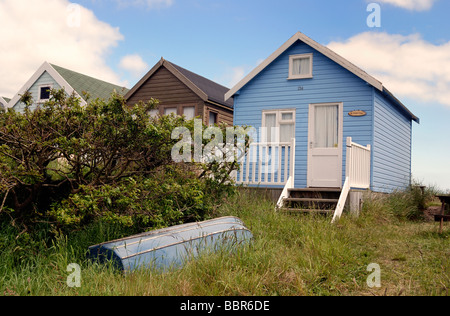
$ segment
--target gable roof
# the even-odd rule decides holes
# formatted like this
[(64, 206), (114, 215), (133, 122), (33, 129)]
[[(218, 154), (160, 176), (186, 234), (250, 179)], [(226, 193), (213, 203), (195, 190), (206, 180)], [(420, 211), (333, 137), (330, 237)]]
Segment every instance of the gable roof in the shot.
[(54, 65), (44, 62), (41, 66), (10, 101), (8, 105), (9, 108), (14, 106), (20, 99), (20, 94), (27, 90), (46, 72), (57, 82), (60, 87), (64, 89), (70, 96), (73, 92), (77, 98), (81, 98), (82, 105), (86, 105), (86, 101), (83, 95), (84, 90), (90, 94), (91, 99), (101, 98), (108, 99), (111, 93), (115, 90), (119, 93), (126, 93), (128, 89), (79, 73)]
[(126, 94), (130, 89), (113, 84), (70, 70), (61, 67), (56, 65), (51, 64), (52, 67), (66, 80), (79, 95), (83, 95), (83, 92), (88, 92), (93, 99), (98, 98), (108, 100), (114, 90), (118, 93)]
[(318, 51), (366, 82), (381, 92), (388, 98), (397, 104), (409, 115), (411, 119), (419, 123), (419, 118), (413, 114), (390, 92), (384, 87), (382, 83), (355, 65), (336, 53), (330, 49), (318, 43), (307, 36), (300, 32), (298, 32), (293, 36), (270, 56), (238, 83), (228, 92), (226, 93), (225, 98), (227, 100), (232, 97), (249, 82), (296, 42), (301, 41)]
[(230, 89), (219, 84), (168, 61), (162, 58), (124, 97), (127, 100), (150, 78), (154, 75), (159, 68), (164, 67), (189, 88), (203, 100), (220, 104), (232, 109), (234, 104), (232, 99), (225, 100), (224, 95)]

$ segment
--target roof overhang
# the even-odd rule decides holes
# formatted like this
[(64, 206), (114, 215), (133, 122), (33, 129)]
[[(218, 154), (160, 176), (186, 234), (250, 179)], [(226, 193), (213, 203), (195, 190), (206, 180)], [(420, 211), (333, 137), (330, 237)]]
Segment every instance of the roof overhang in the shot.
[(125, 100), (128, 100), (141, 86), (145, 84), (145, 82), (154, 75), (159, 68), (164, 67), (170, 72), (178, 79), (190, 89), (204, 101), (208, 101), (208, 95), (200, 89), (185, 76), (169, 62), (162, 58), (142, 79), (130, 90), (128, 92), (125, 96)]
[(420, 119), (416, 116), (399, 100), (388, 90), (385, 87), (382, 92), (384, 93), (382, 94), (393, 102), (399, 105), (399, 107), (405, 111), (411, 118), (414, 121), (419, 124), (420, 124)]

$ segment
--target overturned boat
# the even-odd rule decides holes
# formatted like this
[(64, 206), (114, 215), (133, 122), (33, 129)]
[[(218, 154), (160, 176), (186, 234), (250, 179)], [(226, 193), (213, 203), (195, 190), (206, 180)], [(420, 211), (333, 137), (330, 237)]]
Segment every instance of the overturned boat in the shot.
[(223, 249), (232, 250), (241, 245), (250, 241), (253, 237), (252, 233), (247, 229), (242, 221), (236, 217), (222, 217), (216, 219), (200, 222), (185, 224), (149, 232), (112, 241), (89, 247), (88, 257), (93, 260), (97, 260), (101, 263), (110, 262), (120, 269), (126, 271), (131, 271), (144, 268), (164, 269), (174, 267), (179, 267), (189, 259), (197, 256), (202, 253), (214, 252)]

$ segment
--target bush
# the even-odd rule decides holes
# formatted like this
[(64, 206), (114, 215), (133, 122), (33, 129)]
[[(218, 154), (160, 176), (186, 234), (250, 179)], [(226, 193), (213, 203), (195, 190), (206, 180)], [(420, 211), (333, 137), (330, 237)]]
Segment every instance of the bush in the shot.
[[(170, 152), (179, 139), (172, 139), (172, 131), (177, 127), (184, 127), (192, 133), (194, 129), (194, 121), (187, 121), (182, 117), (168, 116), (153, 119), (147, 113), (159, 104), (156, 100), (129, 107), (121, 96), (113, 94), (109, 101), (95, 100), (84, 106), (73, 96), (67, 97), (65, 91), (52, 91), (51, 99), (33, 112), (27, 108), (33, 102), (26, 93), (21, 100), (27, 105), (23, 114), (10, 110), (0, 115), (0, 213), (7, 214), (12, 223), (29, 232), (38, 222), (47, 222), (57, 230), (74, 230), (96, 221), (114, 222), (127, 227), (145, 228), (165, 226), (208, 217), (211, 213), (234, 188), (229, 174), (238, 167), (235, 162), (213, 162), (201, 164), (175, 163)], [(204, 148), (207, 141), (202, 139)]]
[(428, 204), (433, 201), (436, 194), (437, 193), (435, 189), (431, 187), (422, 187), (418, 184), (414, 183), (404, 190), (398, 190), (388, 194), (376, 194), (369, 200), (365, 201), (364, 206), (365, 211), (370, 210), (373, 214), (376, 217), (380, 220), (384, 220), (388, 221), (394, 218), (398, 220), (407, 220), (411, 221), (423, 219), (423, 216)]

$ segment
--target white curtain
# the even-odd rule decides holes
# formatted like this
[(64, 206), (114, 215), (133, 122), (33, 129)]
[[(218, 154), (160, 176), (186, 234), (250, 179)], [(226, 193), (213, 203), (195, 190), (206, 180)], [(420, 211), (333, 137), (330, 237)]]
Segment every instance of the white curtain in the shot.
[(292, 138), (295, 138), (295, 126), (292, 122), (291, 124), (284, 124), (280, 125), (280, 142), (284, 143), (291, 142)]
[(332, 105), (330, 106), (315, 106), (315, 148), (333, 148), (338, 146), (338, 105)]
[(184, 116), (185, 114), (186, 120), (190, 120), (194, 119), (195, 115), (195, 107), (185, 107), (184, 106), (183, 111)]
[(164, 111), (164, 115), (169, 115), (173, 113), (173, 114), (177, 115), (177, 108), (166, 108)]
[(267, 136), (266, 141), (269, 142), (275, 142), (279, 140), (275, 139), (276, 130), (273, 128), (276, 128), (277, 124), (276, 114), (265, 114), (265, 125)]
[(159, 110), (157, 109), (153, 109), (155, 110), (150, 110), (148, 114), (152, 117), (156, 117), (159, 113)]
[(298, 58), (293, 60), (293, 73), (292, 73), (294, 76), (299, 75), (306, 75), (310, 74), (310, 58)]

